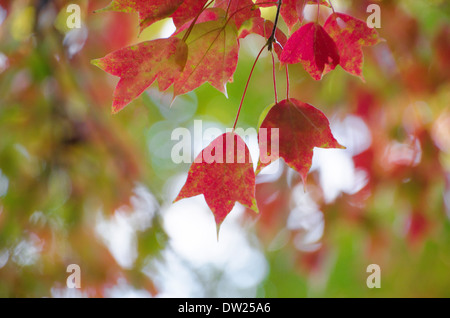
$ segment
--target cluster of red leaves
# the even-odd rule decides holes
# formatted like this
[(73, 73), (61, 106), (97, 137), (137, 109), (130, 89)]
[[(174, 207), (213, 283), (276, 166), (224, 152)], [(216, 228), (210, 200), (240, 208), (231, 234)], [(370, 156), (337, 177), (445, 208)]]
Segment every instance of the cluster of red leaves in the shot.
[[(305, 4), (331, 7), (327, 0), (256, 0), (220, 0), (212, 1), (200, 0), (113, 0), (103, 11), (138, 12), (141, 31), (158, 20), (171, 17), (177, 29), (171, 37), (144, 42), (115, 51), (92, 62), (107, 72), (121, 78), (114, 93), (113, 112), (119, 111), (142, 93), (157, 79), (160, 91), (164, 91), (173, 85), (174, 97), (191, 91), (207, 82), (226, 95), (226, 84), (232, 80), (238, 62), (239, 40), (250, 34), (258, 34), (270, 41), (282, 65), (300, 63), (316, 81), (339, 65), (347, 72), (363, 79), (362, 73), (363, 55), (361, 47), (376, 44), (379, 40), (377, 32), (369, 27), (362, 21), (345, 14), (333, 12), (323, 26), (316, 22), (303, 23), (303, 12)], [(214, 215), (218, 228), (237, 201), (258, 212), (255, 199), (255, 175), (247, 147), (240, 137), (233, 132), (219, 137), (203, 150), (190, 169), (187, 181), (176, 200), (203, 194)], [(331, 148), (342, 148), (331, 133), (328, 120), (322, 112), (312, 106), (294, 99), (288, 98), (270, 107), (259, 128), (266, 128), (269, 135), (259, 142), (270, 150), (271, 128), (278, 128), (279, 156), (261, 153), (261, 157), (268, 155), (272, 161), (282, 157), (290, 167), (299, 172), (304, 182), (311, 165), (314, 147)], [(261, 17), (260, 7), (275, 6), (282, 2), (279, 12), (291, 32), (296, 25), (300, 27), (288, 38), (279, 28), (275, 29), (275, 39), (271, 38), (275, 24)], [(226, 141), (231, 139), (244, 146), (244, 160), (234, 153), (235, 147), (225, 147)], [(205, 157), (222, 159), (224, 152), (229, 160), (203, 161)], [(256, 173), (269, 164), (260, 161)]]

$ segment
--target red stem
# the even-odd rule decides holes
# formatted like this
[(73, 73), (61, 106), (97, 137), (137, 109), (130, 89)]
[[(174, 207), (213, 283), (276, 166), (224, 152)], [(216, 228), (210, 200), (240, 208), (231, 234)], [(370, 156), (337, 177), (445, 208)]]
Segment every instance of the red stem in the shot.
[(290, 83), (288, 67), (287, 63), (286, 65), (286, 99), (289, 100)]
[(277, 91), (276, 79), (275, 62), (273, 51), (271, 51), (272, 60), (273, 68), (273, 76), (274, 90), (275, 100), (275, 104), (279, 103), (278, 102)]
[(334, 8), (331, 2), (331, 0), (328, 0), (329, 3), (332, 9), (333, 13), (336, 13)]
[(252, 67), (246, 84), (241, 101), (239, 107), (236, 117), (233, 127), (233, 131), (235, 130), (237, 123), (242, 107), (245, 96), (248, 88), (249, 84), (251, 78), (257, 62), (261, 54), (267, 45), (264, 45), (258, 54)]
[(321, 3), (317, 2), (317, 16), (316, 23), (319, 23), (320, 9), (320, 4)]

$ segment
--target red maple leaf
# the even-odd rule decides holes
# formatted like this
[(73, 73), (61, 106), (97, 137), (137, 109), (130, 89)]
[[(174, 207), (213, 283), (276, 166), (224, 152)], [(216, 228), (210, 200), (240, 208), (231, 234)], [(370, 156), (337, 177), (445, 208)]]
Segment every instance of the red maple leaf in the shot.
[(166, 90), (180, 75), (186, 63), (187, 57), (187, 47), (184, 41), (177, 38), (168, 38), (144, 42), (124, 48), (111, 53), (100, 59), (93, 60), (92, 63), (107, 72), (121, 78), (114, 92), (113, 107), (114, 114), (119, 111), (136, 98), (157, 79), (161, 91)]
[[(188, 47), (188, 57), (184, 71), (177, 79), (174, 84), (174, 96), (181, 95), (193, 90), (208, 81), (214, 87), (226, 95), (226, 86), (227, 82), (231, 81), (237, 66), (239, 46), (236, 27), (230, 23), (226, 23), (225, 12), (219, 8), (215, 8), (215, 11), (220, 10), (222, 15), (216, 20), (195, 24), (186, 40)], [(186, 30), (176, 35), (179, 37), (184, 37)]]
[[(307, 174), (311, 166), (314, 147), (327, 148), (344, 148), (336, 140), (332, 134), (329, 126), (329, 122), (325, 115), (315, 107), (292, 98), (290, 98), (272, 106), (264, 112), (266, 115), (259, 128), (260, 159), (258, 163), (257, 173), (263, 168), (280, 157), (292, 168), (300, 173), (304, 183), (306, 183)], [(277, 157), (271, 153), (272, 145), (272, 128), (278, 128), (278, 135), (273, 139), (279, 141), (279, 156)], [(265, 128), (267, 138), (261, 136), (261, 129)], [(268, 162), (270, 157), (272, 162)]]
[(185, 0), (171, 16), (173, 19), (174, 25), (178, 28), (187, 22), (195, 18), (202, 10), (207, 1), (208, 0)]
[(258, 7), (254, 4), (252, 0), (216, 0), (214, 6), (221, 8), (227, 12), (227, 16), (233, 21), (234, 21), (237, 28), (239, 29), (244, 22), (249, 19), (256, 17), (260, 17), (260, 11)]
[(321, 80), (326, 66), (328, 70), (332, 70), (338, 65), (340, 60), (337, 47), (332, 38), (327, 33), (322, 26), (314, 22), (310, 22), (294, 32), (287, 42), (280, 57), (280, 61), (284, 64), (295, 64), (300, 62), (308, 73), (316, 80)]
[(218, 231), (220, 226), (225, 218), (233, 208), (237, 201), (258, 213), (255, 196), (255, 175), (249, 151), (242, 138), (233, 132), (229, 132), (218, 137), (199, 154), (190, 168), (186, 182), (174, 202), (181, 200), (181, 199), (203, 194), (208, 205), (214, 215)]
[(182, 4), (184, 0), (113, 0), (108, 6), (103, 9), (95, 11), (97, 12), (108, 11), (114, 11), (130, 13), (135, 12), (139, 13), (139, 18), (140, 30), (141, 32), (147, 27), (159, 20), (171, 16), (178, 8)]
[[(306, 4), (315, 4), (324, 5), (330, 7), (329, 3), (325, 0), (307, 0), (309, 1), (301, 0), (283, 0), (282, 5), (280, 10), (280, 14), (288, 27), (290, 31), (301, 19), (305, 5)], [(262, 7), (267, 7), (277, 5), (278, 0), (257, 0), (256, 4)], [(271, 1), (273, 3), (267, 3)]]
[[(364, 80), (362, 73), (363, 57), (362, 46), (369, 46), (377, 44), (380, 40), (377, 32), (374, 28), (369, 28), (365, 22), (345, 14), (339, 13), (331, 14), (324, 25), (325, 30), (336, 43), (340, 57), (340, 61), (339, 63), (344, 70), (353, 75), (358, 76), (363, 80)], [(327, 66), (324, 72), (326, 73), (332, 70)]]
[[(224, 19), (224, 10), (220, 8), (206, 8), (206, 9), (202, 11), (200, 15), (196, 18), (195, 23), (196, 24), (212, 21), (223, 19)], [(189, 29), (194, 21), (195, 17), (185, 23), (177, 29), (173, 36), (175, 36)]]

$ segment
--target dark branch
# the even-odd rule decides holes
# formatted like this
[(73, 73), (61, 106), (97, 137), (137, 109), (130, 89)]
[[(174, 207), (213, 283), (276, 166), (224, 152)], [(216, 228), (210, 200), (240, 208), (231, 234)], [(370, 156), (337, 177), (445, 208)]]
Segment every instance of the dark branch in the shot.
[(281, 6), (282, 4), (282, 0), (278, 0), (278, 4), (277, 11), (274, 23), (274, 25), (271, 36), (269, 37), (267, 42), (268, 50), (271, 51), (272, 51), (273, 43), (277, 42), (275, 37), (278, 21), (280, 13)]

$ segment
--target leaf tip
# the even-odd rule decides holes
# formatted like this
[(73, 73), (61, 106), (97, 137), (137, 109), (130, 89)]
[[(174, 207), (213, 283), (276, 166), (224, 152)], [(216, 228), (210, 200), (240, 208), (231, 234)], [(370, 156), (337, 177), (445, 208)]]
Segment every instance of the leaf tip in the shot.
[(121, 111), (126, 105), (120, 104), (116, 102), (114, 102), (112, 106), (111, 112), (113, 116), (114, 115)]
[(323, 77), (323, 73), (318, 74), (320, 73), (316, 74), (311, 74), (312, 78), (317, 81), (320, 81)]
[(138, 33), (137, 36), (139, 40), (141, 36), (146, 27), (144, 25), (140, 24)]
[(222, 92), (225, 96), (228, 100), (228, 97), (227, 86), (225, 82)]
[(102, 58), (97, 58), (99, 59), (94, 59), (90, 61), (91, 64), (103, 70), (105, 70), (105, 66)]
[(216, 224), (216, 232), (217, 242), (219, 242), (219, 236), (220, 228), (221, 224)]
[(179, 201), (180, 200), (181, 200), (180, 196), (179, 195), (172, 201), (172, 205), (173, 204)]
[(254, 197), (252, 200), (252, 206), (249, 208), (252, 210), (257, 214), (259, 214), (259, 211), (256, 200)]
[(258, 159), (257, 169), (256, 167), (255, 173), (255, 177), (260, 173), (262, 169), (261, 165), (261, 161), (259, 160)]
[(307, 184), (304, 180), (303, 182), (303, 190), (304, 192), (302, 193), (306, 194), (307, 192)]
[(306, 193), (307, 187), (307, 173), (300, 173), (301, 177), (304, 190), (304, 193)]
[(347, 147), (341, 144), (333, 137), (333, 140), (331, 148), (330, 146), (329, 148), (342, 149), (347, 149)]
[(171, 101), (169, 105), (169, 109), (170, 108), (174, 105), (173, 104), (175, 101), (178, 95), (177, 96), (174, 92), (174, 94)]

